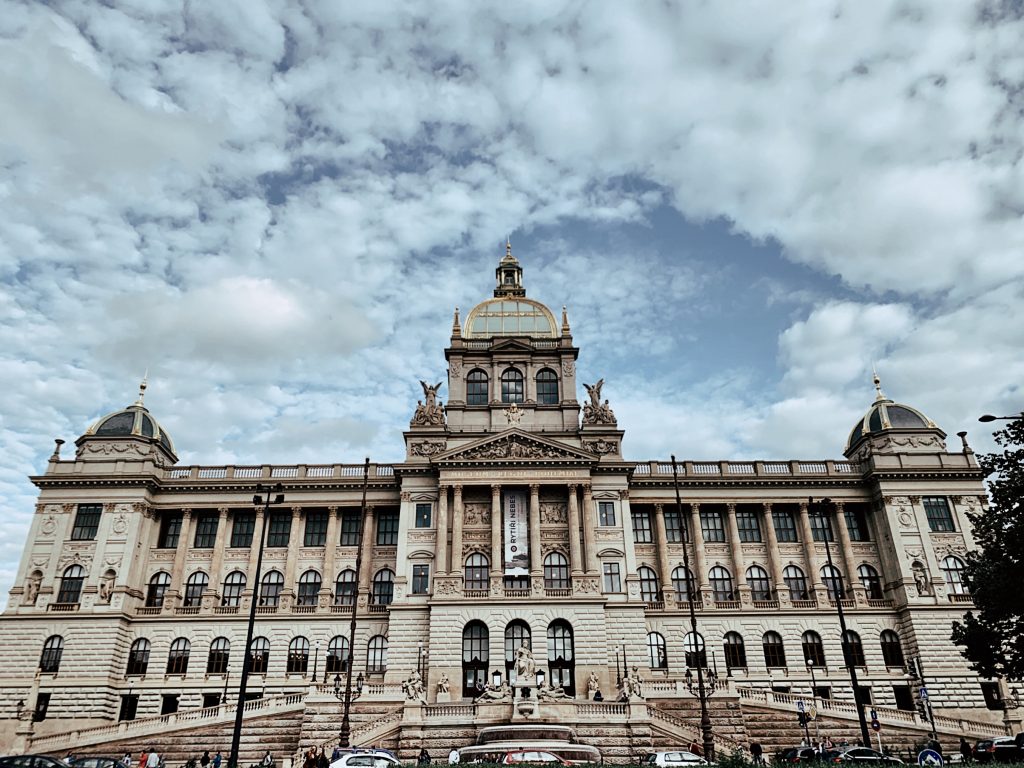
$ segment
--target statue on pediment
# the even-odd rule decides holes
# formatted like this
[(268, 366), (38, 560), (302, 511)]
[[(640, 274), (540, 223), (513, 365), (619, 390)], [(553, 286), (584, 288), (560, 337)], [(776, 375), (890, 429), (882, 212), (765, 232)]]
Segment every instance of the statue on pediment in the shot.
[(421, 379), (420, 383), (424, 393), (425, 401), (418, 401), (414, 415), (411, 421), (411, 426), (445, 426), (445, 415), (443, 403), (437, 399), (437, 393), (443, 382), (431, 386)]
[(600, 397), (604, 382), (603, 378), (592, 385), (584, 383), (585, 388), (590, 398), (590, 402), (584, 404), (583, 411), (583, 424), (608, 424), (613, 425), (617, 422), (614, 413), (610, 408), (607, 398), (602, 404)]

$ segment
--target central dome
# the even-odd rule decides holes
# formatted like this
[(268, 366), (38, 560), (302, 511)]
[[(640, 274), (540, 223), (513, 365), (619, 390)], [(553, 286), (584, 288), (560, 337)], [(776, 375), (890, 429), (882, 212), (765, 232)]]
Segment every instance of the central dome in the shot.
[(541, 303), (524, 297), (489, 299), (479, 304), (470, 312), (466, 321), (466, 337), (471, 338), (490, 338), (496, 336), (521, 336), (547, 338), (558, 338), (558, 327), (551, 311)]

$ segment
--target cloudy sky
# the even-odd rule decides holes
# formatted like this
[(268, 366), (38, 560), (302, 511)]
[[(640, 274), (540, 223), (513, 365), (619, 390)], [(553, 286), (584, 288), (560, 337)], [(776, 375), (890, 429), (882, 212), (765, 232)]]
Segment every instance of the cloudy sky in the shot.
[(584, 382), (603, 377), (632, 458), (839, 458), (850, 426), (872, 400), (871, 363), (877, 364), (887, 394), (922, 409), (950, 434), (967, 428), (976, 448), (991, 446), (978, 414), (1021, 410), (1024, 373), (1024, 177), (1024, 10), (1019, 2), (602, 2), (433, 3), (225, 0), (56, 0), (46, 3), (5, 0), (0, 20), (0, 593), (7, 596), (36, 496), (25, 476), (42, 471), (56, 436), (72, 442), (96, 417), (132, 402), (140, 375), (149, 370), (148, 406), (174, 436), (183, 463), (397, 461), (421, 379), (443, 380), (451, 313), (488, 297), (507, 234), (523, 265), (529, 296), (569, 309)]

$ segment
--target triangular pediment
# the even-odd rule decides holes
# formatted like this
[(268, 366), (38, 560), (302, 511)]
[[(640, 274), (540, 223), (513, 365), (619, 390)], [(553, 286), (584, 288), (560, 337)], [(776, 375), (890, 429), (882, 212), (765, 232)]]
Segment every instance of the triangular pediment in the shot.
[(533, 352), (533, 346), (529, 343), (516, 338), (506, 338), (494, 342), (489, 351), (496, 352)]
[(529, 462), (590, 464), (598, 461), (599, 457), (595, 454), (570, 446), (546, 437), (541, 437), (516, 428), (512, 428), (459, 447), (433, 457), (432, 462), (440, 464), (491, 462)]

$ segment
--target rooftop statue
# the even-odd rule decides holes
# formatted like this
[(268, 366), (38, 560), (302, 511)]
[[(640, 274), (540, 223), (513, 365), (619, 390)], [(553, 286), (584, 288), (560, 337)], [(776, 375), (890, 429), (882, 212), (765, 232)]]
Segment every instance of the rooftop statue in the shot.
[(590, 402), (583, 405), (583, 424), (603, 424), (616, 425), (616, 420), (614, 413), (610, 408), (607, 398), (602, 404), (600, 398), (604, 380), (603, 378), (592, 385), (584, 383), (585, 388), (590, 398)]

